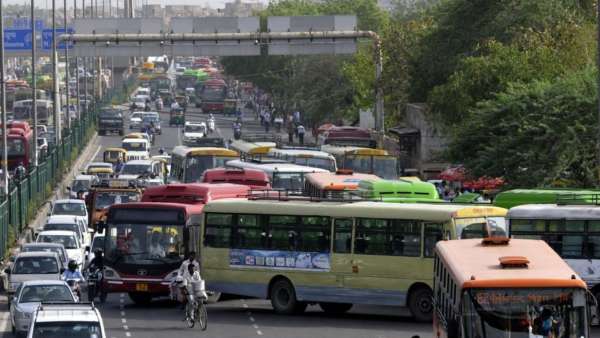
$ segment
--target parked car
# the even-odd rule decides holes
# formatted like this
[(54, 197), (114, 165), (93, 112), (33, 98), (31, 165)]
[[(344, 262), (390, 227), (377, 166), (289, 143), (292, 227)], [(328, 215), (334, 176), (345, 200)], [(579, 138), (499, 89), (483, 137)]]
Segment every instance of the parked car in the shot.
[(9, 304), (12, 300), (12, 298), (23, 282), (39, 280), (60, 280), (62, 272), (62, 264), (58, 256), (55, 252), (24, 252), (17, 255), (13, 265), (5, 270), (8, 280), (8, 286), (7, 293)]
[(74, 295), (69, 286), (65, 281), (59, 280), (30, 280), (22, 283), (12, 299), (10, 307), (10, 316), (13, 335), (17, 336), (22, 333), (27, 333), (31, 320), (33, 314), (38, 308), (42, 302), (77, 302), (78, 298)]

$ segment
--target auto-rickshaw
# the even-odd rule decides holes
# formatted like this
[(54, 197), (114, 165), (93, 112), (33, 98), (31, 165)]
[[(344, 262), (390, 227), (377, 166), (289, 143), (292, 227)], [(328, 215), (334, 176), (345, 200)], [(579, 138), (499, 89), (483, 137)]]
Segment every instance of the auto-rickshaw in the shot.
[(114, 173), (113, 169), (111, 168), (94, 167), (92, 168), (88, 168), (87, 173), (89, 175), (94, 175), (98, 177), (101, 181), (105, 181), (109, 180)]
[(169, 121), (169, 126), (176, 125), (181, 125), (181, 126), (185, 125), (185, 114), (183, 108), (179, 108), (177, 109), (172, 109), (170, 110)]
[(121, 159), (121, 162), (125, 164), (127, 156), (127, 152), (125, 149), (121, 148), (108, 148), (104, 151), (103, 156), (103, 161), (109, 163), (113, 164), (113, 165), (117, 163), (118, 159)]
[(228, 116), (229, 115), (233, 115), (235, 114), (238, 101), (237, 99), (225, 99), (224, 102), (224, 115)]
[(184, 113), (189, 103), (189, 100), (187, 96), (179, 95), (175, 97), (175, 101), (179, 104), (179, 106), (183, 108), (184, 111)]

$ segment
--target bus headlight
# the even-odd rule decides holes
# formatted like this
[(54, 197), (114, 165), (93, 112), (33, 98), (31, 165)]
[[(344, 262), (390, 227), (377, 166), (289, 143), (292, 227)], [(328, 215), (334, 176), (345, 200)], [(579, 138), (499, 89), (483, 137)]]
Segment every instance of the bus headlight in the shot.
[(173, 270), (173, 271), (167, 274), (164, 279), (165, 281), (172, 282), (178, 275), (178, 270)]
[(120, 277), (118, 273), (113, 269), (108, 267), (105, 267), (104, 274), (104, 278), (109, 279), (120, 279)]

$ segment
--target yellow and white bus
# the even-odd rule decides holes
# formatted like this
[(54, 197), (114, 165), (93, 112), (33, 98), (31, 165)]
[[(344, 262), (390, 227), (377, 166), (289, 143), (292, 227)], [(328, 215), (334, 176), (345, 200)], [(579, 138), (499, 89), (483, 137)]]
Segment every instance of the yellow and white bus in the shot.
[(554, 337), (589, 337), (590, 310), (586, 284), (544, 241), (534, 240), (499, 238), (489, 238), (482, 240), (475, 239), (456, 241), (441, 241), (436, 244), (434, 264), (434, 336), (450, 338), (511, 337), (541, 338)]
[(396, 157), (389, 154), (386, 150), (347, 146), (340, 146), (322, 145), (321, 150), (330, 154), (335, 157), (338, 169), (348, 169), (358, 173), (373, 174), (385, 179), (389, 179), (394, 180), (399, 178), (399, 172), (398, 161)]
[(229, 148), (238, 152), (239, 152), (241, 158), (245, 160), (260, 159), (267, 156), (267, 155), (271, 149), (276, 147), (276, 143), (268, 141), (260, 142), (251, 142), (243, 140), (235, 140), (230, 144)]
[(328, 153), (316, 150), (295, 148), (284, 149), (278, 148), (272, 148), (269, 152), (269, 156), (274, 158), (283, 160), (294, 164), (324, 169), (333, 172), (337, 172), (337, 166), (335, 157)]
[(290, 314), (303, 311), (308, 303), (318, 303), (325, 312), (346, 312), (355, 304), (408, 306), (414, 317), (420, 320), (432, 320), (432, 302), (433, 254), (435, 243), (444, 238), (461, 238), (461, 234), (473, 233), (472, 229), (490, 229), (479, 237), (499, 234), (506, 235), (504, 220), (506, 209), (480, 206), (405, 204), (370, 202), (349, 203), (238, 199), (212, 201), (205, 206), (201, 232), (191, 235), (201, 242), (202, 273), (210, 290), (243, 296), (270, 299), (276, 313)]
[(192, 148), (184, 146), (176, 146), (171, 153), (171, 168), (169, 182), (187, 183), (200, 182), (203, 174), (205, 170), (220, 167), (225, 167), (226, 162), (238, 158), (239, 154), (235, 151), (223, 148), (211, 147), (206, 147)]

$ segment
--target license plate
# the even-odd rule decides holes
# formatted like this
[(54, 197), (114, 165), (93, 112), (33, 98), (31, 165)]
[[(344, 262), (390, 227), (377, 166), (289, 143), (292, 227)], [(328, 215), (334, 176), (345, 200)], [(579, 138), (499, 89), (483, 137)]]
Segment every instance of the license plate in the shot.
[(137, 283), (136, 286), (136, 291), (141, 292), (147, 292), (148, 290), (148, 285), (144, 283)]

